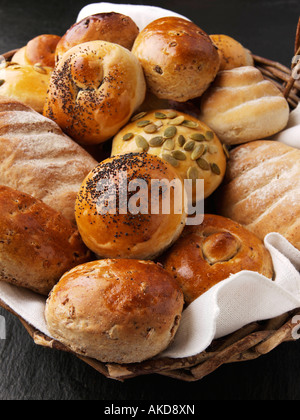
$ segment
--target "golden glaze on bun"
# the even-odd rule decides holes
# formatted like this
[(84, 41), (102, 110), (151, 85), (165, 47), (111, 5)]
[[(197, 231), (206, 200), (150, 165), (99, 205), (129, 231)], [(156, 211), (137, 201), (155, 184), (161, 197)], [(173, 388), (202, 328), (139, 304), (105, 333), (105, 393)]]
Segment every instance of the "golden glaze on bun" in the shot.
[(198, 226), (187, 226), (179, 240), (174, 245), (162, 258), (162, 263), (165, 269), (174, 276), (181, 287), (185, 297), (185, 302), (189, 304), (212, 287), (221, 281), (227, 279), (231, 274), (235, 274), (243, 270), (255, 271), (271, 279), (273, 276), (273, 266), (271, 256), (261, 240), (252, 233), (237, 223), (221, 216), (206, 214), (202, 224)]
[[(182, 180), (187, 179), (204, 179), (204, 198), (208, 197), (218, 188), (222, 181), (225, 174), (226, 166), (226, 160), (225, 151), (221, 143), (217, 137), (208, 126), (190, 115), (174, 110), (159, 109), (155, 111), (140, 113), (133, 117), (133, 121), (127, 125), (114, 137), (112, 147), (112, 155), (141, 152), (142, 150), (137, 140), (142, 136), (145, 141), (145, 150), (152, 155), (155, 155), (171, 164)], [(196, 201), (196, 189), (194, 183), (193, 199)], [(203, 199), (202, 195), (199, 199)]]
[[(174, 243), (180, 235), (186, 223), (186, 215), (184, 205), (184, 193), (182, 197), (182, 203), (175, 203), (182, 206), (182, 212), (175, 215), (174, 204), (175, 195), (170, 193), (170, 214), (163, 214), (161, 209), (155, 214), (152, 206), (150, 192), (152, 180), (164, 180), (182, 182), (173, 167), (160, 159), (147, 153), (139, 153), (137, 154), (128, 154), (113, 157), (102, 162), (89, 174), (83, 183), (78, 195), (75, 208), (77, 225), (84, 242), (94, 253), (103, 258), (114, 258), (153, 259)], [(143, 189), (140, 206), (137, 202), (136, 214), (128, 210), (133, 192), (128, 191), (127, 185), (137, 180), (143, 180), (148, 187), (146, 198)], [(105, 200), (111, 200), (111, 196), (107, 198), (107, 192), (116, 192), (115, 209), (109, 207)], [(129, 203), (126, 207), (120, 201), (123, 194)], [(110, 183), (106, 190), (102, 188), (100, 183), (106, 181)], [(127, 183), (120, 185), (120, 179), (125, 181), (127, 176)], [(146, 201), (147, 208), (142, 207)]]
[(166, 17), (154, 21), (141, 31), (137, 37), (133, 47), (132, 51), (139, 60), (143, 67), (147, 82), (148, 87), (157, 97), (182, 102), (201, 96), (214, 79), (219, 69), (220, 62), (217, 50), (213, 43), (207, 34), (195, 24), (182, 18), (174, 17)]
[(183, 294), (173, 278), (158, 265), (150, 261), (120, 260), (102, 260), (89, 263), (79, 266), (64, 275), (60, 281), (53, 289), (46, 305), (45, 315), (48, 328), (52, 336), (76, 353), (105, 362), (116, 363), (136, 363), (154, 357), (167, 348), (174, 337), (180, 322), (183, 306)]
[(130, 17), (117, 13), (112, 12), (110, 13), (101, 13), (90, 16), (74, 24), (63, 36), (57, 46), (56, 51), (56, 62), (60, 60), (65, 52), (77, 45), (87, 42), (99, 40), (118, 44), (130, 50), (139, 32), (139, 29)]
[(116, 134), (120, 128), (128, 122), (132, 114), (141, 104), (145, 100), (146, 86), (142, 69), (137, 59), (130, 51), (116, 44), (100, 41), (92, 41), (74, 47), (66, 52), (55, 68), (52, 75), (44, 111), (44, 115), (57, 122), (63, 130), (80, 144), (90, 145), (104, 142)]
[(72, 223), (63, 217), (60, 213), (38, 200), (29, 195), (4, 186), (0, 186), (0, 276), (0, 280), (22, 287), (26, 288), (43, 295), (47, 295), (65, 272), (80, 264), (87, 262), (91, 259), (91, 254), (83, 243), (77, 230)]

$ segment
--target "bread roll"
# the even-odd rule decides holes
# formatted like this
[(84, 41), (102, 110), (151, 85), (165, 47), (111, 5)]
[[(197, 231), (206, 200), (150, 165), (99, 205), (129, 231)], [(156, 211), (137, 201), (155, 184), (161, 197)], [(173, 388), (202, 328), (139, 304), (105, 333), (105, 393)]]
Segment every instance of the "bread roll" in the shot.
[(87, 42), (99, 40), (114, 43), (122, 46), (130, 50), (139, 32), (138, 28), (131, 18), (122, 14), (112, 12), (110, 13), (101, 13), (90, 16), (74, 24), (63, 36), (59, 42), (56, 49), (56, 62), (58, 62), (66, 51), (77, 45)]
[(213, 129), (221, 141), (227, 144), (232, 145), (242, 144), (247, 142), (266, 138), (280, 131), (286, 127), (289, 116), (289, 105), (280, 90), (271, 82), (264, 79), (262, 73), (254, 67), (248, 66), (222, 71), (221, 71), (214, 82), (208, 90), (203, 96), (201, 102), (201, 112), (199, 118)]
[(52, 69), (48, 67), (26, 65), (22, 66), (17, 64), (13, 64), (7, 63), (6, 67), (0, 69), (0, 96), (5, 96), (14, 100), (20, 101), (29, 106), (39, 113), (42, 113), (45, 103)]
[(173, 100), (183, 102), (201, 96), (214, 79), (219, 69), (220, 62), (218, 53), (216, 48), (207, 34), (195, 24), (182, 18), (174, 17), (165, 17), (154, 21), (141, 31), (137, 37), (132, 50), (142, 65), (144, 70), (148, 86), (151, 92), (160, 98)]
[(116, 44), (100, 41), (92, 41), (72, 48), (65, 54), (56, 67), (52, 75), (44, 111), (44, 115), (56, 121), (63, 130), (79, 143), (89, 145), (102, 143), (114, 136), (122, 126), (126, 124), (135, 110), (145, 100), (146, 86), (142, 68), (134, 55), (126, 49)]
[(65, 272), (80, 264), (84, 263), (91, 259), (91, 254), (84, 245), (77, 230), (72, 223), (63, 217), (60, 213), (38, 200), (28, 195), (4, 186), (0, 186), (0, 280), (22, 287), (26, 288), (43, 295), (47, 295)]
[(152, 262), (129, 260), (101, 260), (79, 266), (64, 275), (60, 281), (53, 289), (46, 305), (45, 316), (48, 328), (52, 336), (78, 354), (96, 359), (102, 362), (119, 363), (136, 363), (154, 357), (167, 348), (175, 335), (180, 322), (183, 306), (183, 297), (180, 289), (172, 277), (159, 266)]
[(63, 133), (56, 123), (37, 113), (23, 103), (0, 97), (0, 185), (4, 185), (28, 194), (41, 200), (64, 215), (68, 219), (75, 222), (75, 199), (82, 182), (87, 175), (98, 163), (83, 149)]
[(300, 250), (300, 150), (275, 141), (268, 141), (264, 140), (242, 145), (231, 151), (226, 177), (223, 185), (218, 194), (218, 212), (240, 223), (262, 239), (270, 232), (278, 232)]
[[(141, 148), (138, 141), (141, 136), (144, 138), (146, 151), (151, 154), (155, 155), (168, 162), (172, 165), (182, 180), (187, 179), (204, 179), (204, 197), (206, 198), (212, 194), (221, 183), (225, 174), (226, 166), (226, 158), (222, 144), (208, 126), (190, 115), (178, 111), (161, 109), (156, 111), (140, 113), (133, 117), (133, 121), (127, 125), (114, 137), (112, 145), (112, 155), (141, 152)], [(203, 199), (203, 196), (196, 198), (196, 188), (194, 183), (193, 200), (196, 201)]]
[(16, 52), (12, 58), (12, 62), (17, 63), (21, 65), (33, 65), (38, 64), (41, 66), (55, 68), (55, 53), (57, 45), (61, 38), (60, 36), (48, 34), (43, 34), (45, 35), (40, 35), (29, 41), (27, 45)]
[[(102, 162), (86, 177), (78, 194), (76, 202), (76, 220), (81, 235), (85, 243), (94, 253), (103, 258), (114, 258), (153, 259), (160, 254), (177, 240), (185, 225), (187, 216), (185, 212), (184, 199), (184, 194), (178, 197), (172, 190), (171, 182), (177, 183), (174, 188), (178, 191), (177, 185), (181, 189), (181, 180), (172, 166), (158, 158), (146, 153), (131, 154), (112, 157)], [(161, 195), (155, 196), (156, 191), (152, 193), (152, 182), (162, 181), (166, 179), (168, 183), (164, 183)], [(165, 201), (170, 208), (164, 211), (166, 207), (162, 207)], [(168, 202), (168, 186), (170, 193), (170, 198)]]
[(173, 275), (183, 291), (186, 304), (189, 304), (219, 282), (228, 278), (231, 274), (235, 274), (243, 270), (255, 271), (271, 279), (273, 276), (273, 266), (270, 254), (264, 246), (263, 242), (252, 233), (237, 223), (221, 216), (206, 214), (203, 223), (198, 226), (187, 226), (180, 238), (172, 248), (162, 257), (162, 262), (164, 267), (169, 273)]
[(219, 34), (214, 34), (209, 36), (217, 47), (220, 59), (220, 67), (219, 71), (228, 70), (239, 67), (246, 66), (254, 66), (254, 60), (251, 53), (248, 49), (244, 48), (238, 41), (227, 35)]

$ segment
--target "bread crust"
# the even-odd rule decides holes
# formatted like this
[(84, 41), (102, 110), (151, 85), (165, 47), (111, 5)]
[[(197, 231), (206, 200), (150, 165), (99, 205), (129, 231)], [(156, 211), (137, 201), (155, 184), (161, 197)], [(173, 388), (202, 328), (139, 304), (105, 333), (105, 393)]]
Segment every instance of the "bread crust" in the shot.
[(55, 53), (57, 45), (61, 38), (60, 36), (49, 34), (44, 34), (36, 37), (29, 41), (26, 46), (18, 50), (13, 56), (12, 61), (21, 65), (33, 65), (38, 64), (41, 66), (55, 68)]

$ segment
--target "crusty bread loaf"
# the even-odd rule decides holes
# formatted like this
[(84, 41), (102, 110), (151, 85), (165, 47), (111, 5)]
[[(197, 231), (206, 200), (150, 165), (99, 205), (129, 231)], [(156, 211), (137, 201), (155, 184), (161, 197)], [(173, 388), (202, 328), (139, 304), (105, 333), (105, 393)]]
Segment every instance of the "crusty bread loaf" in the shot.
[(44, 117), (22, 103), (6, 98), (0, 98), (0, 185), (4, 185), (31, 195), (36, 198), (40, 199), (51, 207), (61, 212), (67, 219), (75, 221), (74, 209), (76, 196), (82, 182), (86, 176), (98, 163), (82, 148), (63, 133), (56, 123)]
[(58, 212), (42, 202), (28, 195), (4, 186), (0, 186), (0, 280), (29, 289), (42, 295), (47, 295), (65, 272), (80, 264), (91, 260), (91, 253), (85, 246), (75, 226)]
[(256, 141), (241, 146), (231, 151), (224, 185), (220, 188), (218, 196), (218, 208), (220, 213), (244, 225), (262, 239), (270, 232), (278, 232), (288, 239), (296, 248), (300, 249), (300, 150), (296, 149), (275, 141)]

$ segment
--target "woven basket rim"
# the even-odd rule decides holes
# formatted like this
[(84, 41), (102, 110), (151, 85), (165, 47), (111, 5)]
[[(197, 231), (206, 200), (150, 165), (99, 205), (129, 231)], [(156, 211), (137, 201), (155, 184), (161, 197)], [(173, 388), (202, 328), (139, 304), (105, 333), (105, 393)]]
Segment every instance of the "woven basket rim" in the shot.
[[(101, 362), (75, 353), (57, 341), (43, 334), (23, 319), (0, 299), (0, 306), (17, 317), (37, 345), (71, 353), (92, 367), (107, 378), (121, 381), (143, 375), (158, 374), (189, 382), (197, 381), (211, 373), (224, 364), (252, 360), (268, 353), (283, 342), (294, 341), (293, 333), (300, 323), (300, 308), (264, 322), (254, 322), (227, 336), (212, 342), (208, 349), (196, 356), (180, 359), (151, 359), (141, 363), (122, 365)], [(252, 54), (255, 65), (262, 73), (265, 78), (271, 81), (281, 90), (288, 102), (291, 110), (295, 109), (300, 101), (300, 84), (292, 75), (292, 70), (278, 62), (274, 61)], [(1, 54), (8, 62), (19, 49), (15, 49)], [(300, 45), (300, 30), (299, 31), (299, 39), (295, 44), (295, 51)], [(300, 18), (298, 27), (300, 28)]]

